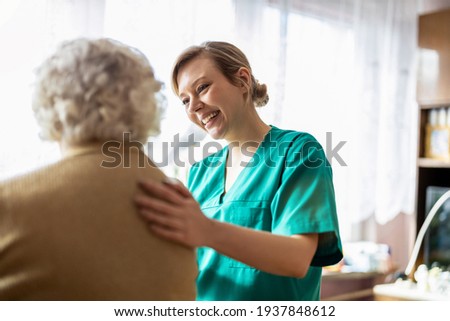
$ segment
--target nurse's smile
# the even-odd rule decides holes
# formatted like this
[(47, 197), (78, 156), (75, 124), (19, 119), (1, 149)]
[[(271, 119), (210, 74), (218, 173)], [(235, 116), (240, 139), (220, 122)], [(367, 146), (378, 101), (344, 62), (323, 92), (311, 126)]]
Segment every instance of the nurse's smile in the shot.
[(205, 129), (209, 129), (216, 124), (219, 120), (220, 116), (220, 112), (218, 111), (211, 114), (211, 115), (207, 117), (206, 121), (204, 120), (202, 120), (202, 122), (204, 125)]

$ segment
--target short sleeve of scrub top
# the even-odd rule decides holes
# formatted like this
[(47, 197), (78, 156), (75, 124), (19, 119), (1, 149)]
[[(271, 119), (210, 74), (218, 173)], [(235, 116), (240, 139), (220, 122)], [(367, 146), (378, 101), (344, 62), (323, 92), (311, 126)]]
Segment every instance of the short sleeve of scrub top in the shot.
[(188, 187), (201, 206), (202, 210), (208, 217), (233, 224), (286, 236), (297, 234), (319, 233), (319, 244), (307, 274), (303, 279), (275, 275), (261, 271), (225, 256), (209, 248), (198, 248), (199, 274), (197, 280), (197, 300), (320, 300), (321, 267), (339, 262), (342, 258), (342, 248), (339, 234), (331, 167), (326, 158), (322, 147), (313, 136), (306, 133), (284, 130), (271, 125), (271, 129), (259, 146), (252, 159), (242, 170), (232, 187), (225, 193), (225, 175), (228, 146), (198, 163), (194, 164), (191, 169), (188, 181)]

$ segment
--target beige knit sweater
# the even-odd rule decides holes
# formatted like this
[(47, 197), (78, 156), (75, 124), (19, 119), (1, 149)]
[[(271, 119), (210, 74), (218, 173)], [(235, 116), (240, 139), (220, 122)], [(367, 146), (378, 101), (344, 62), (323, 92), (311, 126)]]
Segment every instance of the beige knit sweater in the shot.
[[(194, 300), (197, 269), (193, 250), (159, 239), (151, 234), (146, 224), (138, 214), (132, 200), (138, 191), (137, 179), (149, 179), (162, 180), (164, 176), (161, 171), (150, 165), (144, 153), (132, 149), (128, 154), (122, 154), (122, 164), (116, 168), (105, 168), (100, 165), (105, 161), (111, 166), (112, 159), (104, 156), (98, 147), (84, 150), (57, 163), (23, 176), (0, 183), (0, 300)], [(128, 158), (129, 168), (123, 166)], [(139, 162), (146, 165), (140, 169)]]

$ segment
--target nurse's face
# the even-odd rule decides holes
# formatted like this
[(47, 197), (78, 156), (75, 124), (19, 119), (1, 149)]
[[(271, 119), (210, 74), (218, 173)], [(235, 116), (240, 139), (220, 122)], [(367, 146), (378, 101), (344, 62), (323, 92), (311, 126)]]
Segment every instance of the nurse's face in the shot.
[(240, 118), (244, 117), (243, 111), (245, 108), (245, 94), (247, 90), (245, 86), (237, 86), (231, 83), (221, 72), (210, 58), (200, 56), (190, 61), (180, 69), (177, 77), (179, 92), (179, 96), (182, 101), (189, 119), (194, 123), (209, 133), (215, 139), (222, 139), (231, 140), (234, 134), (233, 133), (240, 123)]

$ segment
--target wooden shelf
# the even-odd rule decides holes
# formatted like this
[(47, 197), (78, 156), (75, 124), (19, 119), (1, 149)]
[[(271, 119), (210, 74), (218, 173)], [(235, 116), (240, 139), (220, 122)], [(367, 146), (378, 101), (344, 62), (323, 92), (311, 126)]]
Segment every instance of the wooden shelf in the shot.
[(418, 161), (418, 165), (419, 167), (430, 168), (450, 168), (450, 161), (439, 160), (435, 159), (427, 158), (419, 158)]
[(322, 275), (322, 278), (328, 280), (348, 280), (352, 279), (354, 280), (358, 279), (373, 278), (384, 276), (386, 276), (386, 275), (380, 272), (332, 272), (324, 271)]
[(443, 107), (448, 106), (450, 107), (450, 101), (448, 100), (442, 100), (440, 101), (420, 101), (418, 102), (420, 107), (420, 109), (428, 110), (429, 109), (439, 108)]

